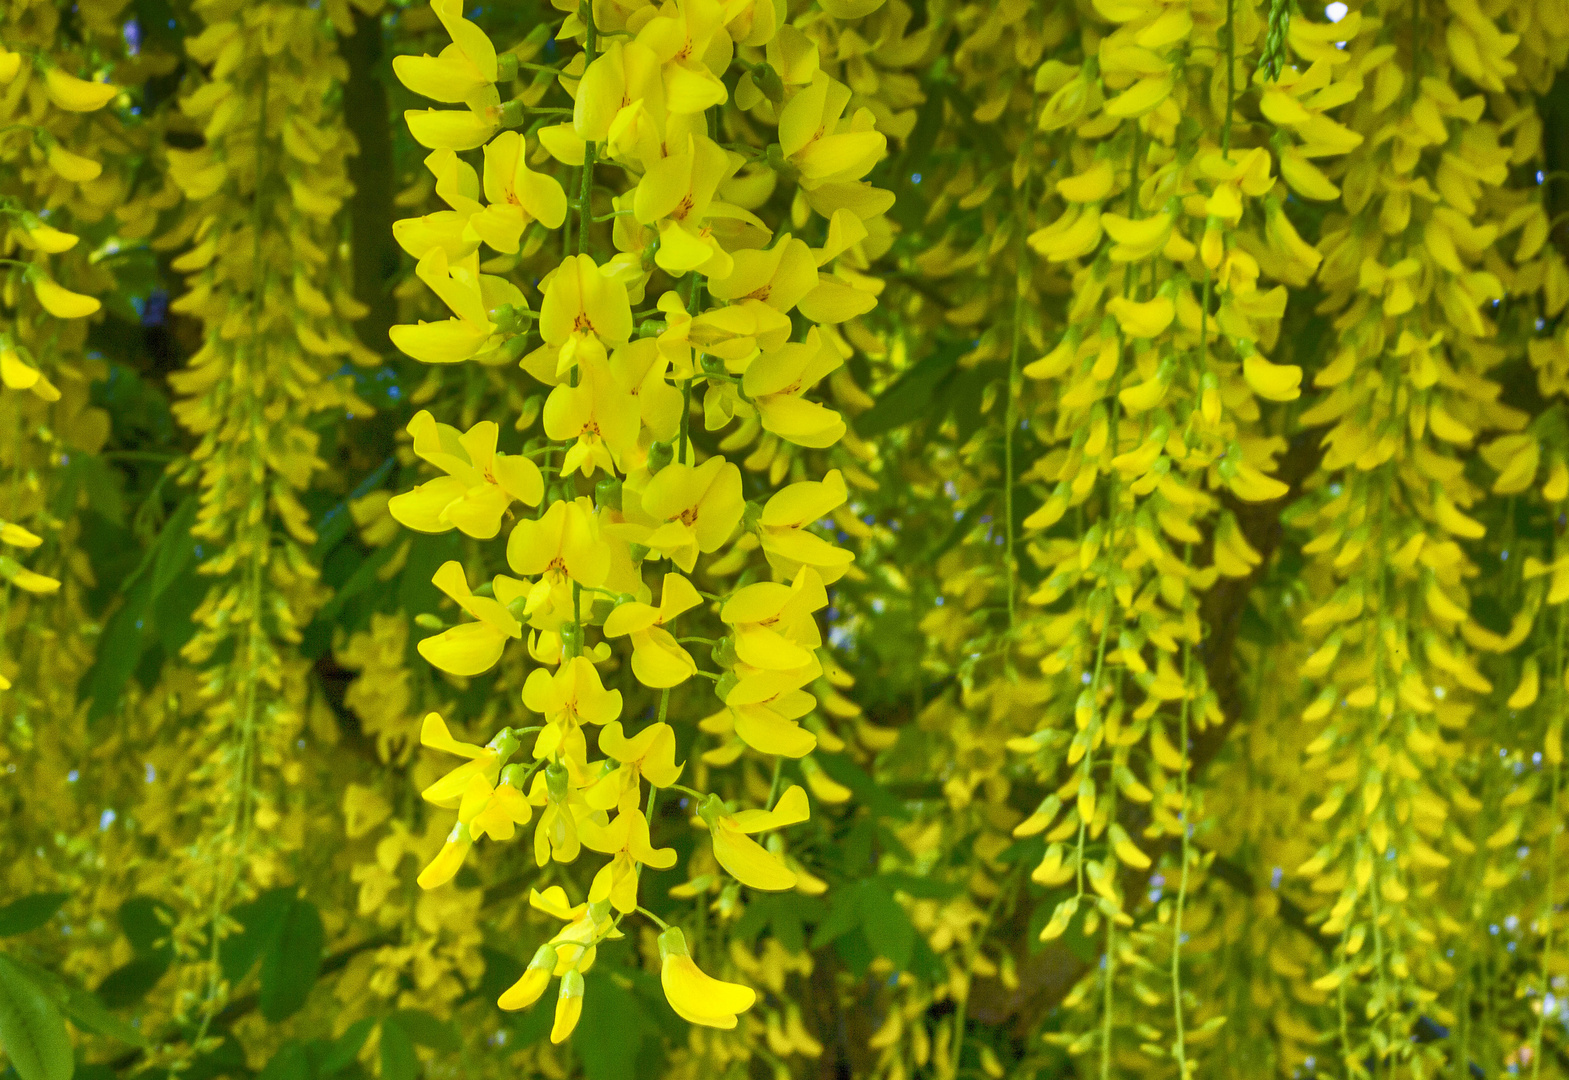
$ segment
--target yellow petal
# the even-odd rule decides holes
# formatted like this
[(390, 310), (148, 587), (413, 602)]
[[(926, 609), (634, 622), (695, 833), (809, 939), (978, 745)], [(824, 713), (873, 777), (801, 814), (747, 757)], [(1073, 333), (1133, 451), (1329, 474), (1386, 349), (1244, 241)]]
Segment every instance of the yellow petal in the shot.
[(42, 306), (52, 315), (58, 318), (79, 318), (94, 314), (102, 308), (100, 302), (95, 298), (72, 292), (40, 273), (33, 281), (34, 292)]
[(45, 72), (45, 87), (49, 98), (58, 107), (69, 111), (80, 112), (94, 111), (106, 105), (118, 95), (119, 87), (107, 83), (91, 82), (70, 75), (55, 66)]

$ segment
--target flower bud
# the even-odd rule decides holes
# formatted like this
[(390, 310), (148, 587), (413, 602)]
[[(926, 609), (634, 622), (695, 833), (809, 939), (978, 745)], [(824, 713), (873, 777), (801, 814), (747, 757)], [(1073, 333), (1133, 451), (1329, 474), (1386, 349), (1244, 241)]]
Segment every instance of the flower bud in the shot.
[(622, 510), (622, 491), (623, 483), (621, 479), (616, 477), (606, 477), (596, 483), (594, 493), (594, 499), (597, 506), (606, 507), (618, 511)]
[(674, 455), (674, 445), (669, 441), (656, 441), (650, 445), (647, 457), (647, 466), (651, 475), (656, 474), (672, 462)]
[(753, 69), (753, 77), (759, 90), (769, 101), (778, 104), (783, 101), (784, 91), (782, 79), (778, 71), (766, 62)]

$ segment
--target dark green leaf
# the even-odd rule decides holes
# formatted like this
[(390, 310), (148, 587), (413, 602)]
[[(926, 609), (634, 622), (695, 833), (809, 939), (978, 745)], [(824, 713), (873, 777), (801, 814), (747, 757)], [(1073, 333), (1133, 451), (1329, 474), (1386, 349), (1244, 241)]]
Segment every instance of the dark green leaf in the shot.
[(444, 1052), (457, 1052), (461, 1047), (461, 1040), (453, 1026), (427, 1012), (416, 1010), (401, 1010), (392, 1016), (417, 1045)]
[(524, 1049), (546, 1038), (553, 1025), (553, 1005), (548, 997), (527, 1009), (519, 1012), (506, 1014), (506, 1023), (513, 1036), (512, 1049)]
[(161, 980), (171, 965), (171, 958), (155, 953), (146, 953), (135, 957), (124, 965), (112, 971), (99, 983), (94, 992), (108, 1008), (125, 1008), (136, 1004)]
[(636, 998), (609, 976), (595, 971), (585, 978), (584, 1009), (572, 1043), (582, 1060), (587, 1080), (634, 1080), (636, 1062), (646, 1022)]
[(135, 670), (145, 646), (153, 594), (151, 575), (140, 574), (130, 583), (122, 604), (109, 618), (102, 633), (93, 665), (81, 680), (81, 696), (91, 701), (87, 716), (89, 725), (109, 714), (118, 705), (123, 688)]
[(149, 1044), (140, 1031), (112, 1014), (95, 995), (61, 976), (16, 957), (12, 957), (11, 962), (21, 969), (79, 1029), (120, 1040), (131, 1045), (144, 1047)]
[(169, 934), (176, 913), (166, 904), (149, 896), (134, 896), (121, 904), (118, 913), (119, 923), (133, 949), (139, 953), (158, 952), (172, 955), (172, 942)]
[(155, 597), (162, 594), (176, 579), (184, 568), (195, 558), (195, 542), (190, 531), (195, 522), (198, 505), (196, 498), (187, 496), (166, 522), (160, 535), (153, 565), (153, 593)]
[(878, 880), (891, 890), (904, 892), (915, 898), (924, 899), (953, 899), (967, 890), (963, 883), (950, 883), (933, 878), (901, 873), (888, 873), (879, 875)]
[(907, 914), (890, 892), (876, 882), (865, 881), (858, 888), (857, 904), (861, 917), (861, 928), (870, 946), (879, 954), (887, 958), (901, 971), (909, 968), (916, 938), (916, 929)]
[(832, 779), (851, 789), (857, 805), (871, 810), (874, 815), (903, 819), (908, 817), (908, 812), (903, 802), (878, 785), (871, 777), (845, 754), (815, 754), (815, 759)]
[(317, 538), (312, 550), (313, 561), (319, 563), (324, 555), (349, 535), (353, 522), (349, 504), (361, 498), (382, 486), (390, 475), (396, 462), (396, 457), (389, 457), (368, 475), (342, 500), (329, 509), (315, 526)]
[(836, 938), (833, 944), (835, 949), (851, 972), (858, 978), (863, 977), (876, 956), (861, 928), (857, 927), (851, 932)]
[(380, 1043), (381, 1080), (416, 1080), (419, 1067), (414, 1045), (409, 1035), (393, 1017), (382, 1019)]
[(242, 931), (225, 937), (219, 944), (220, 967), (225, 979), (234, 984), (245, 977), (281, 931), (285, 919), (296, 898), (296, 889), (287, 887), (266, 891), (252, 901), (237, 907), (230, 913), (242, 925)]
[(222, 1041), (215, 1049), (194, 1059), (188, 1070), (173, 1075), (182, 1080), (213, 1080), (218, 1077), (249, 1078), (252, 1074), (248, 1067), (244, 1049), (230, 1032), (225, 1032)]
[(164, 524), (156, 542), (147, 550), (141, 564), (126, 582), (125, 601), (109, 620), (100, 641), (94, 664), (81, 683), (80, 696), (92, 699), (88, 714), (89, 725), (117, 707), (124, 687), (152, 639), (154, 605), (160, 595), (172, 585), (194, 557), (194, 541), (190, 534), (198, 506), (196, 498), (187, 497)]
[(815, 950), (823, 947), (857, 928), (860, 921), (856, 889), (849, 886), (841, 886), (830, 891), (830, 909), (826, 918), (817, 924), (810, 940), (810, 947)]
[(354, 1022), (334, 1041), (320, 1062), (319, 1071), (323, 1076), (334, 1074), (346, 1068), (354, 1062), (377, 1021), (371, 1017), (364, 1017)]
[(7, 956), (0, 954), (0, 1048), (4, 1049), (22, 1080), (71, 1080), (74, 1064), (72, 1044), (61, 1013), (46, 993)]
[(281, 1044), (257, 1076), (257, 1080), (312, 1080), (312, 1072), (309, 1057), (304, 1046), (296, 1040), (288, 1040)]
[(0, 907), (0, 937), (13, 936), (26, 933), (43, 926), (54, 916), (69, 897), (68, 893), (61, 892), (31, 893)]
[(278, 1022), (292, 1015), (303, 1007), (320, 971), (325, 933), (320, 915), (315, 905), (303, 899), (296, 899), (286, 913), (276, 938), (263, 952), (260, 976), (259, 1001), (261, 1014), (269, 1021)]
[(473, 995), (485, 1001), (492, 1003), (524, 973), (525, 965), (511, 954), (488, 946), (481, 946), (481, 954), (485, 963), (485, 971)]
[(856, 418), (854, 425), (856, 432), (863, 437), (872, 437), (886, 433), (929, 413), (938, 397), (940, 388), (954, 373), (959, 357), (967, 350), (963, 344), (952, 343), (940, 347), (908, 369), (883, 391), (873, 406)]

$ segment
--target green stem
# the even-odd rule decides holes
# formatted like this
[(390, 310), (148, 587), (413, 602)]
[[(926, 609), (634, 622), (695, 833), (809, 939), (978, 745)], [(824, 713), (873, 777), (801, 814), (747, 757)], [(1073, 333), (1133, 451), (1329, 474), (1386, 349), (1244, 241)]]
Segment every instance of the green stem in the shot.
[(640, 906), (635, 909), (636, 911), (655, 922), (662, 930), (669, 930), (669, 924), (659, 917), (647, 909)]
[[(1556, 891), (1556, 849), (1559, 824), (1558, 809), (1561, 774), (1561, 761), (1554, 761), (1552, 766), (1547, 847), (1547, 876), (1545, 906), (1543, 918), (1543, 940), (1539, 1010), (1532, 1040), (1532, 1080), (1538, 1080), (1547, 1012), (1546, 1002), (1550, 991), (1551, 965), (1553, 946), (1553, 925)], [(1563, 712), (1565, 665), (1564, 649), (1567, 611), (1564, 605), (1560, 605), (1555, 648), (1555, 676), (1553, 695), (1557, 722), (1561, 725)]]

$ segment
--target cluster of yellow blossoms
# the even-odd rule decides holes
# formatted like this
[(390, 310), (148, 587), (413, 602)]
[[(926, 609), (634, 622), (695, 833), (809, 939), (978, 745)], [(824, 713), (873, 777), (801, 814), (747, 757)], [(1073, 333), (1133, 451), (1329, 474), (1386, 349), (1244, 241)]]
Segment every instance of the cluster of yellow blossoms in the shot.
[[(160, 2), (12, 0), (0, 14), (0, 542), (31, 554), (0, 557), (0, 770), (25, 772), (6, 825), (8, 889), (60, 899), (58, 927), (0, 941), (0, 967), (43, 959), (138, 1017), (148, 1044), (106, 1060), (204, 1074), (234, 1069), (231, 1033), (261, 1074), (358, 1060), (386, 1080), (413, 1080), (420, 1054), (464, 1050), (465, 1067), (608, 1079), (602, 1037), (625, 1021), (627, 1058), (675, 1011), (658, 1069), (677, 1080), (826, 1071), (858, 1077), (1549, 1074), (1562, 1071), (1568, 972), (1559, 848), (1569, 595), (1569, 272), (1557, 193), (1569, 11), (1563, 0), (1339, 0), (1324, 7), (1228, 0), (557, 0), (497, 6), (296, 0)], [(168, 366), (129, 333), (131, 309), (174, 280)], [(284, 898), (316, 947), (265, 937), (258, 905)], [(367, 87), (385, 67), (411, 142)], [(280, 956), (301, 960), (296, 999), (279, 1006)], [(341, 813), (342, 845), (315, 832)]]
[[(720, 740), (704, 764), (721, 767), (745, 753), (804, 760), (819, 740), (801, 721), (819, 705), (808, 687), (825, 675), (816, 617), (853, 556), (809, 530), (847, 500), (839, 470), (751, 499), (741, 469), (722, 452), (763, 434), (801, 448), (826, 449), (846, 432), (839, 413), (806, 397), (851, 351), (834, 326), (875, 306), (875, 285), (842, 261), (869, 237), (893, 199), (863, 179), (886, 149), (869, 109), (847, 110), (851, 91), (819, 68), (814, 46), (767, 0), (721, 6), (716, 0), (583, 7), (569, 14), (556, 38), (582, 47), (557, 69), (500, 53), (453, 0), (431, 4), (453, 42), (437, 56), (397, 57), (394, 70), (412, 91), (463, 108), (412, 110), (406, 116), (446, 209), (396, 223), (394, 234), (451, 317), (393, 328), (393, 343), (425, 364), (519, 365), (548, 391), (541, 412), (545, 437), (514, 453), (500, 450), (503, 426), (485, 419), (460, 432), (422, 410), (409, 425), (413, 452), (443, 474), (389, 501), (390, 514), (411, 529), (493, 540), (506, 528), (506, 568), (475, 589), (462, 562), (446, 561), (432, 582), (470, 618), (418, 643), (419, 654), (442, 671), (465, 678), (491, 671), (514, 640), (537, 662), (521, 689), (522, 717), (482, 746), (457, 741), (437, 713), (425, 717), (421, 743), (470, 760), (423, 790), (426, 802), (458, 813), (445, 844), (418, 880), (425, 889), (450, 882), (477, 839), (507, 840), (532, 823), (536, 865), (575, 862), (584, 848), (609, 856), (580, 903), (558, 886), (530, 892), (532, 906), (565, 922), (499, 1002), (506, 1010), (529, 1006), (560, 978), (552, 1041), (566, 1039), (583, 1009), (584, 973), (638, 903), (643, 868), (672, 868), (676, 850), (654, 846), (658, 793), (674, 791), (710, 834), (713, 861), (752, 890), (789, 890), (803, 880), (778, 831), (809, 818), (806, 789), (782, 784), (778, 760), (764, 808), (743, 809), (681, 783), (676, 730), (666, 720), (671, 691), (694, 678), (713, 683), (702, 730)], [(693, 962), (681, 929), (656, 918), (665, 993), (678, 1014), (705, 1027), (732, 1028), (756, 998), (751, 988), (710, 979)], [(540, 91), (500, 100), (523, 67), (554, 75), (574, 98), (570, 121), (527, 123)], [(720, 143), (717, 110), (731, 100), (725, 73), (745, 71), (733, 104), (754, 124), (778, 125), (777, 143)], [(605, 687), (604, 672), (628, 667), (638, 683), (663, 694), (655, 722), (624, 726), (623, 692)], [(816, 247), (756, 216), (782, 177), (797, 187), (796, 230), (822, 235)], [(564, 256), (536, 282), (537, 303), (504, 270), (556, 241)], [(695, 584), (731, 580), (759, 549), (775, 578), (706, 593)], [(680, 638), (678, 627), (703, 608), (718, 614), (722, 638)], [(692, 422), (713, 433), (740, 424), (715, 450), (701, 449)], [(576, 171), (567, 189), (539, 166), (551, 158)], [(717, 671), (705, 670), (686, 645), (709, 644)], [(459, 155), (483, 146), (482, 171)], [(655, 592), (643, 566), (664, 563)]]
[[(4, 303), (16, 312), (15, 320), (0, 332), (0, 380), (10, 392), (27, 392), (46, 404), (61, 401), (62, 391), (48, 376), (48, 355), (80, 346), (56, 320), (78, 320), (100, 311), (101, 301), (60, 285), (50, 259), (76, 249), (82, 237), (50, 223), (69, 224), (69, 217), (80, 208), (88, 222), (102, 213), (103, 201), (115, 198), (117, 186), (113, 177), (103, 177), (103, 164), (70, 148), (82, 149), (88, 117), (116, 100), (120, 87), (73, 73), (74, 57), (51, 55), (53, 27), (44, 19), (40, 43), (0, 23), (0, 157), (13, 177), (0, 192), (0, 215), (6, 228), (0, 243), (0, 267), (4, 267)], [(29, 570), (10, 555), (0, 556), (0, 573), (7, 603), (13, 587), (34, 594), (50, 594), (61, 587), (57, 579)], [(30, 512), (18, 491), (0, 521), (0, 543), (23, 549), (36, 549), (44, 540), (15, 520)], [(26, 407), (10, 406), (16, 417), (14, 441), (24, 437)], [(83, 372), (63, 365), (56, 373), (80, 382)], [(9, 448), (12, 466), (23, 467), (18, 446)], [(24, 11), (16, 11), (12, 22), (24, 24)], [(0, 674), (0, 689), (10, 689), (10, 680)], [(92, 452), (102, 443), (102, 437), (84, 448)]]

